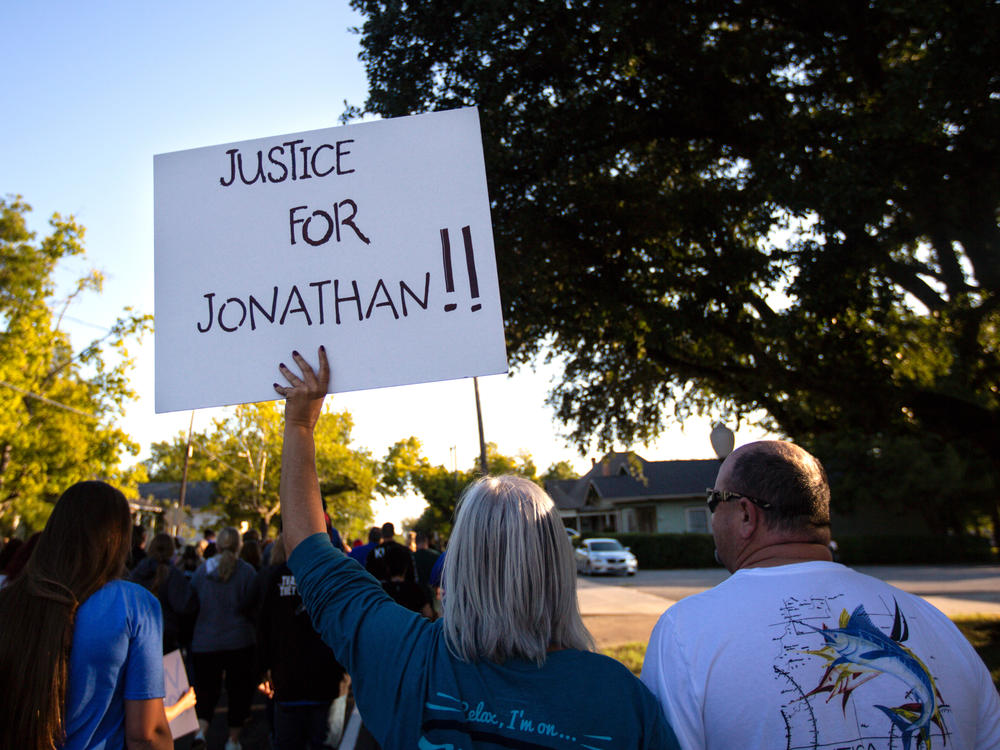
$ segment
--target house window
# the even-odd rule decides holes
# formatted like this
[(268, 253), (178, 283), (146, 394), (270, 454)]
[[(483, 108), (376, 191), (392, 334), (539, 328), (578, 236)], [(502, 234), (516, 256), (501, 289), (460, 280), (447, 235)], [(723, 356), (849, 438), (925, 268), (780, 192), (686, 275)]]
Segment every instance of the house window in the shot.
[(707, 508), (686, 508), (686, 531), (689, 533), (709, 533), (709, 514)]
[(637, 525), (636, 514), (634, 509), (629, 508), (624, 510), (622, 514), (623, 520), (623, 527), (626, 532), (634, 532), (638, 531)]
[(640, 507), (635, 510), (636, 518), (637, 531), (641, 533), (655, 533), (657, 530), (657, 524), (656, 511), (655, 507)]

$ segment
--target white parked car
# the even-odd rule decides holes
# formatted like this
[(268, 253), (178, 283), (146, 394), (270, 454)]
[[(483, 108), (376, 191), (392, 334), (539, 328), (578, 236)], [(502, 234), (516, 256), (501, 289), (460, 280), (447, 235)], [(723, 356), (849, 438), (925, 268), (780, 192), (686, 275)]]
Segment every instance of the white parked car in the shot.
[(637, 560), (634, 554), (617, 540), (609, 538), (594, 538), (584, 540), (575, 551), (577, 570), (588, 575), (598, 573), (613, 573), (635, 575), (637, 568)]

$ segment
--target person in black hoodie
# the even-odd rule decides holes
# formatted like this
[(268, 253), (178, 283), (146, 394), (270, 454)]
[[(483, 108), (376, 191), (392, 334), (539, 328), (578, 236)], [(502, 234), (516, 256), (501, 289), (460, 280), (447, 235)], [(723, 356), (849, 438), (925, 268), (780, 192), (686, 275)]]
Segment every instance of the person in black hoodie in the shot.
[(425, 587), (418, 583), (406, 580), (407, 562), (405, 558), (398, 556), (389, 556), (386, 560), (386, 571), (389, 579), (382, 582), (382, 589), (399, 604), (432, 620), (435, 619), (431, 601)]
[(347, 693), (349, 682), (345, 671), (315, 631), (298, 593), (294, 577), (285, 562), (284, 546), (280, 535), (272, 547), (272, 566), (262, 573), (263, 578), (259, 613), (257, 621), (258, 666), (262, 679), (261, 690), (274, 700), (274, 746), (283, 750), (287, 748), (311, 748), (315, 750), (337, 747), (343, 728), (343, 709), (335, 716), (331, 716), (334, 701)]
[(170, 535), (161, 532), (155, 536), (149, 545), (145, 556), (137, 565), (130, 575), (130, 580), (143, 586), (156, 596), (160, 602), (163, 616), (163, 653), (166, 654), (183, 646), (187, 647), (191, 644), (182, 642), (182, 633), (190, 628), (185, 628), (185, 622), (191, 618), (197, 610), (197, 602), (189, 581), (182, 571), (171, 564), (175, 550), (174, 541)]

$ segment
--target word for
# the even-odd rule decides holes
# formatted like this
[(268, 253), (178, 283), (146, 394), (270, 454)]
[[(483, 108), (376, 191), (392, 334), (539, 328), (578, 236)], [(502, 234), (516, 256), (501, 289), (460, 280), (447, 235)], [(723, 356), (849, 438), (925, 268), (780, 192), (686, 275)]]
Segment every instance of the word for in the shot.
[[(370, 240), (358, 227), (354, 221), (358, 211), (357, 203), (350, 199), (346, 199), (332, 204), (333, 216), (325, 210), (319, 209), (313, 211), (310, 217), (304, 219), (296, 217), (296, 212), (308, 210), (308, 206), (296, 206), (289, 209), (289, 224), (291, 245), (295, 245), (297, 236), (301, 237), (308, 244), (314, 246), (322, 245), (329, 241), (335, 233), (335, 242), (341, 242), (341, 226), (349, 227), (365, 244), (370, 244)], [(325, 230), (320, 229), (311, 234), (309, 228), (314, 219), (320, 219)], [(341, 218), (341, 209), (346, 207), (350, 208), (350, 214)], [(302, 225), (300, 230), (295, 229), (298, 224)]]
[[(265, 321), (269, 324), (285, 325), (286, 321), (303, 320), (310, 327), (315, 321), (320, 325), (325, 324), (328, 312), (332, 306), (336, 325), (341, 325), (343, 320), (355, 313), (359, 322), (370, 318), (377, 308), (388, 308), (395, 320), (409, 315), (408, 298), (424, 310), (428, 307), (430, 272), (424, 275), (423, 294), (422, 298), (403, 280), (398, 281), (398, 296), (394, 299), (383, 279), (379, 278), (370, 294), (362, 296), (358, 281), (334, 279), (309, 282), (305, 298), (297, 285), (293, 285), (286, 294), (279, 294), (279, 288), (274, 285), (270, 301), (263, 302), (251, 293), (247, 298), (229, 297), (215, 309), (215, 291), (202, 295), (207, 301), (207, 320), (203, 323), (196, 323), (199, 333), (207, 333), (216, 326), (226, 333), (235, 332), (248, 323), (251, 331)], [(328, 288), (332, 283), (332, 296)], [(283, 305), (279, 308), (279, 295)], [(306, 303), (307, 298), (311, 300), (311, 304)]]
[[(251, 185), (259, 181), (263, 183), (280, 183), (289, 178), (294, 181), (327, 176), (331, 174), (342, 175), (353, 173), (355, 169), (345, 169), (343, 158), (352, 153), (343, 146), (355, 142), (351, 139), (338, 141), (334, 144), (325, 143), (315, 147), (303, 144), (302, 138), (273, 146), (266, 150), (268, 167), (265, 172), (264, 159), (265, 150), (257, 150), (256, 155), (256, 169), (249, 179), (246, 174), (243, 155), (239, 149), (230, 149), (225, 152), (229, 157), (229, 177), (219, 177), (219, 183), (224, 187), (233, 186), (238, 175), (243, 185)], [(252, 165), (252, 156), (249, 160)]]
[[(475, 299), (479, 298), (478, 275), (477, 277), (470, 225), (462, 228), (471, 297)], [(452, 263), (449, 233), (447, 228), (441, 228), (440, 234), (443, 262), (445, 286), (445, 291), (450, 294), (455, 293), (455, 287)], [(448, 303), (443, 307), (446, 312), (454, 311), (458, 305), (454, 303)], [(469, 308), (473, 311), (481, 310), (482, 304), (475, 303)]]

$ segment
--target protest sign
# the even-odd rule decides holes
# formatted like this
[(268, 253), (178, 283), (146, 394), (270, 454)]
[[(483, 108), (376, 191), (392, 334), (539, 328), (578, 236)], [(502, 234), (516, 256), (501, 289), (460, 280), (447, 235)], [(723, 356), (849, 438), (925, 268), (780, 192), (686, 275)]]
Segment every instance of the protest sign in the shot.
[(507, 364), (478, 112), (467, 108), (175, 152), (154, 156), (155, 338), (156, 412), (160, 412), (276, 399), (271, 382), (283, 382), (276, 367), (298, 349), (315, 367), (317, 347), (324, 344), (332, 363), (331, 393), (506, 372)]
[[(176, 703), (187, 691), (189, 687), (189, 682), (180, 650), (175, 650), (163, 656), (165, 697), (164, 706), (170, 706)], [(174, 718), (169, 724), (171, 736), (176, 739), (199, 729), (195, 708), (190, 707)]]

